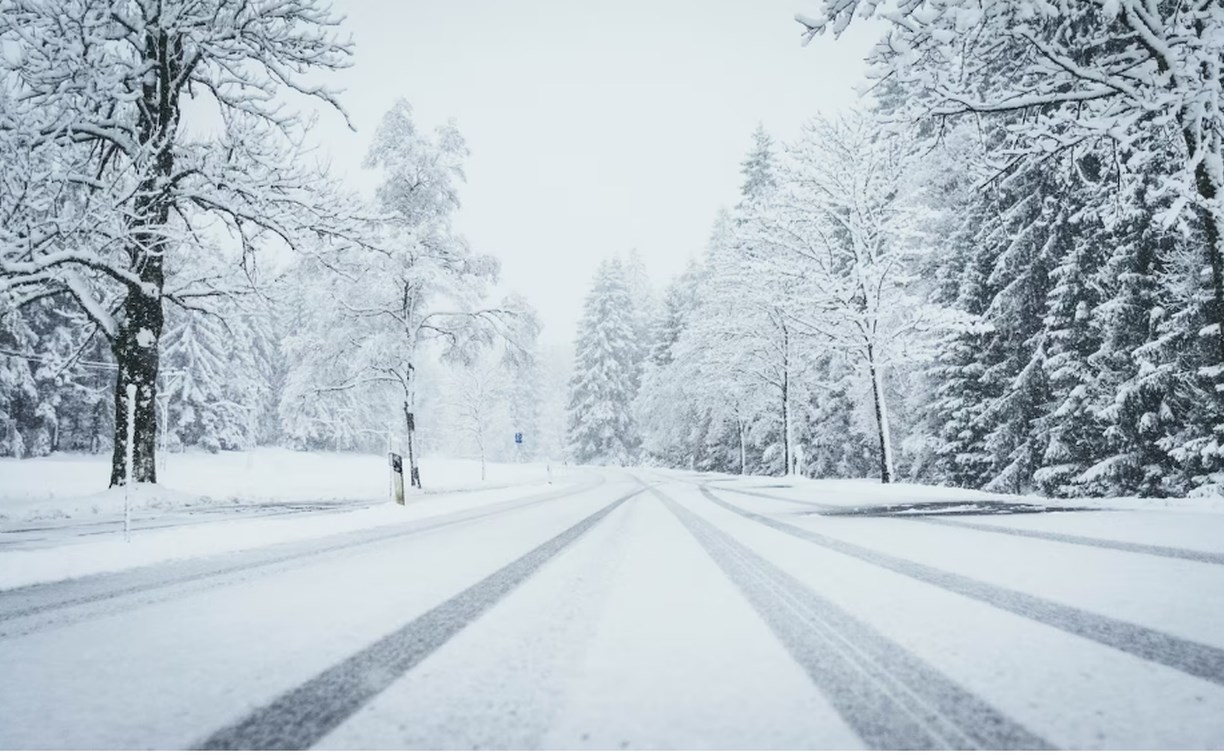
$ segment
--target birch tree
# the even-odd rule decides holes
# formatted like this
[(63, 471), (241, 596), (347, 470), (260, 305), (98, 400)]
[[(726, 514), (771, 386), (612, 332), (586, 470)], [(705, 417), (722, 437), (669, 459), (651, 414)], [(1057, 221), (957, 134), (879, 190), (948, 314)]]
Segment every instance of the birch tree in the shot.
[(901, 151), (894, 142), (880, 143), (867, 116), (856, 114), (843, 119), (811, 121), (783, 164), (779, 190), (754, 206), (740, 232), (759, 272), (793, 283), (791, 318), (823, 343), (823, 348), (848, 351), (868, 379), (878, 434), (880, 477), (886, 483), (895, 479), (894, 451), (886, 386), (888, 368), (913, 335), (932, 328), (940, 312), (926, 305), (916, 291), (911, 260), (917, 248), (907, 234), (906, 216), (903, 212)]

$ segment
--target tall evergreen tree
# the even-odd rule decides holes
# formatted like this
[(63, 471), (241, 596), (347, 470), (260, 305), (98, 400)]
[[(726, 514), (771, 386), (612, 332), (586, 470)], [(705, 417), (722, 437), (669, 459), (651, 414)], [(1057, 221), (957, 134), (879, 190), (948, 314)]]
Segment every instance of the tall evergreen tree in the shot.
[(1151, 197), (1150, 187), (1140, 185), (1121, 207), (1112, 238), (1104, 246), (1108, 256), (1095, 275), (1095, 285), (1102, 293), (1102, 302), (1092, 315), (1102, 336), (1099, 348), (1091, 358), (1097, 368), (1087, 388), (1102, 429), (1103, 453), (1082, 476), (1094, 482), (1099, 493), (1156, 496), (1186, 490), (1174, 471), (1177, 466), (1163, 440), (1173, 433), (1179, 416), (1184, 416), (1184, 390), (1179, 390), (1173, 373), (1160, 367), (1165, 360), (1157, 328), (1162, 322), (1165, 271), (1168, 260), (1183, 238), (1182, 228), (1163, 228), (1154, 217), (1161, 205)]
[(583, 317), (576, 342), (574, 373), (570, 383), (569, 416), (569, 447), (575, 461), (584, 464), (630, 464), (636, 460), (639, 444), (631, 408), (636, 392), (634, 371), (637, 354), (635, 315), (622, 264), (616, 259), (602, 263), (585, 302)]
[(752, 146), (747, 156), (741, 164), (741, 172), (743, 179), (741, 194), (744, 202), (751, 202), (777, 187), (776, 162), (773, 147), (773, 139), (764, 128), (763, 123), (758, 125), (752, 136)]

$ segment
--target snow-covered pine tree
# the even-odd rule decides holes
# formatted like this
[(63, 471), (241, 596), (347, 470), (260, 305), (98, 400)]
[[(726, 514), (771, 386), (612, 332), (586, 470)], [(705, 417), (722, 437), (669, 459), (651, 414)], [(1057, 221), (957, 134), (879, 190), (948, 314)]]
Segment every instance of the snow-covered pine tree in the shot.
[(269, 346), (262, 332), (268, 325), (257, 313), (232, 313), (224, 319), (212, 314), (193, 310), (174, 309), (170, 311), (163, 341), (163, 397), (168, 411), (165, 421), (178, 444), (202, 448), (211, 452), (249, 448), (258, 442), (263, 414), (271, 409), (273, 393)]
[(821, 378), (814, 382), (802, 406), (800, 440), (805, 450), (803, 475), (815, 478), (864, 478), (878, 474), (878, 456), (875, 448), (877, 443), (869, 427), (866, 433), (857, 421), (860, 407), (855, 401), (857, 376), (838, 351), (830, 350), (815, 355), (811, 370)]
[(960, 149), (935, 154), (963, 184), (960, 190), (945, 184), (941, 208), (949, 222), (944, 240), (927, 264), (926, 276), (935, 283), (930, 295), (935, 302), (955, 309), (967, 317), (966, 327), (941, 335), (931, 362), (924, 372), (930, 384), (930, 397), (920, 421), (932, 440), (932, 457), (923, 477), (931, 482), (980, 489), (991, 479), (993, 464), (984, 442), (989, 429), (981, 419), (987, 400), (997, 394), (996, 388), (984, 382), (986, 347), (991, 338), (991, 325), (983, 318), (996, 292), (988, 283), (999, 241), (991, 241), (999, 233), (997, 191), (991, 186), (974, 191), (967, 150)]
[(1049, 287), (1049, 273), (1061, 256), (1064, 239), (1059, 232), (1068, 215), (1057, 199), (1058, 187), (1049, 182), (1045, 172), (1032, 167), (1002, 179), (999, 223), (1002, 231), (987, 285), (996, 292), (983, 316), (993, 327), (983, 353), (984, 369), (980, 380), (995, 388), (980, 409), (980, 418), (989, 429), (984, 444), (992, 459), (992, 474), (986, 489), (1018, 493), (1028, 489), (1046, 447), (1037, 434), (1037, 422), (1050, 399), (1045, 367), (1044, 319)]
[(97, 452), (105, 449), (110, 437), (109, 385), (114, 375), (105, 344), (82, 320), (68, 296), (55, 295), (0, 313), (0, 456), (41, 456), (57, 451)]
[(633, 249), (629, 252), (622, 265), (627, 289), (632, 303), (634, 316), (634, 342), (636, 349), (633, 360), (633, 377), (635, 394), (640, 386), (646, 362), (649, 359), (653, 328), (659, 312), (659, 304), (643, 258), (637, 250)]
[(581, 464), (630, 464), (637, 460), (639, 442), (632, 412), (635, 390), (634, 369), (640, 346), (635, 341), (636, 333), (635, 315), (622, 264), (615, 259), (600, 264), (586, 301), (575, 345), (575, 362), (569, 390), (568, 421), (569, 448), (574, 460)]
[[(1167, 227), (1183, 222), (1197, 251), (1199, 274), (1186, 277), (1183, 264), (1166, 291), (1180, 302), (1174, 309), (1158, 306), (1149, 312), (1162, 334), (1144, 350), (1146, 365), (1179, 365), (1149, 386), (1161, 384), (1193, 400), (1195, 420), (1161, 442), (1203, 492), (1224, 485), (1224, 78), (1203, 72), (1215, 69), (1224, 55), (1224, 15), (1216, 4), (1148, 3), (1146, 0), (1114, 0), (1101, 3), (982, 3), (979, 0), (952, 0), (914, 10), (909, 3), (873, 0), (823, 0), (823, 14), (800, 18), (808, 38), (830, 30), (839, 35), (855, 18), (883, 17), (889, 23), (888, 43), (876, 46), (869, 60), (872, 77), (902, 92), (907, 115), (936, 119), (941, 135), (947, 123), (1006, 124), (1008, 137), (987, 147), (1001, 167), (1009, 171), (1037, 170), (1048, 157), (1099, 144), (1119, 169), (1116, 182), (1123, 196), (1136, 196), (1135, 183), (1148, 183), (1151, 201), (1164, 208), (1156, 220)], [(1039, 370), (1023, 370), (1031, 388), (1040, 383)], [(1000, 450), (1018, 439), (1016, 426), (1007, 434), (1013, 440), (997, 445)], [(1007, 476), (1017, 483), (1026, 476), (1017, 468)]]
[(1040, 466), (1034, 473), (1034, 482), (1044, 494), (1066, 496), (1083, 496), (1102, 492), (1100, 487), (1084, 480), (1081, 475), (1105, 456), (1104, 429), (1089, 392), (1097, 371), (1091, 359), (1101, 346), (1100, 325), (1095, 313), (1103, 294), (1095, 276), (1104, 264), (1112, 238), (1108, 236), (1098, 210), (1103, 204), (1089, 198), (1106, 181), (1100, 156), (1091, 152), (1081, 156), (1071, 155), (1048, 167), (1062, 187), (1059, 200), (1065, 204), (1066, 220), (1057, 230), (1062, 256), (1050, 273), (1044, 323), (1046, 360), (1043, 370), (1047, 377), (1050, 399), (1036, 430), (1045, 445)]
[(1117, 214), (1105, 251), (1108, 256), (1093, 280), (1103, 299), (1093, 315), (1102, 338), (1098, 351), (1089, 358), (1097, 370), (1087, 388), (1102, 429), (1103, 455), (1081, 476), (1102, 494), (1154, 496), (1184, 494), (1187, 481), (1177, 474), (1177, 463), (1169, 456), (1169, 445), (1164, 442), (1190, 414), (1185, 390), (1160, 345), (1160, 327), (1165, 323), (1167, 264), (1193, 229), (1181, 227), (1164, 228), (1153, 216), (1165, 209), (1152, 195), (1150, 187), (1140, 183), (1131, 195), (1119, 198)]
[(1155, 337), (1134, 351), (1141, 366), (1137, 376), (1119, 388), (1119, 399), (1133, 401), (1149, 394), (1160, 397), (1159, 409), (1141, 416), (1138, 431), (1158, 434), (1157, 447), (1166, 451), (1173, 464), (1165, 472), (1162, 485), (1165, 494), (1213, 495), (1224, 489), (1224, 474), (1221, 470), (1224, 449), (1218, 440), (1224, 431), (1214, 399), (1220, 377), (1204, 362), (1211, 358), (1212, 341), (1200, 336), (1214, 327), (1208, 319), (1201, 282), (1203, 271), (1194, 243), (1203, 231), (1195, 222), (1182, 225), (1181, 233), (1161, 275), (1159, 303), (1150, 314)]
[(685, 270), (666, 287), (663, 299), (651, 330), (649, 362), (655, 366), (662, 367), (674, 361), (673, 351), (695, 306), (696, 287), (701, 276), (701, 270), (695, 260), (690, 260)]
[(776, 158), (773, 147), (773, 140), (762, 124), (758, 125), (752, 136), (752, 146), (747, 156), (741, 163), (741, 173), (743, 180), (741, 187), (741, 203), (756, 200), (777, 187)]
[(245, 433), (243, 408), (232, 403), (226, 395), (225, 384), (229, 377), (229, 355), (234, 346), (232, 337), (221, 321), (204, 314), (188, 311), (172, 312), (163, 337), (162, 358), (167, 378), (162, 399), (167, 402), (170, 412), (167, 420), (177, 441), (184, 446), (197, 446), (212, 452), (242, 448)]
[(692, 366), (677, 363), (677, 348), (695, 308), (696, 292), (702, 273), (695, 260), (690, 262), (685, 271), (668, 284), (652, 329), (651, 345), (634, 409), (643, 444), (643, 453), (649, 460), (675, 468), (692, 468), (701, 452), (696, 439), (704, 437), (704, 432), (697, 429), (704, 411), (696, 405), (686, 373)]

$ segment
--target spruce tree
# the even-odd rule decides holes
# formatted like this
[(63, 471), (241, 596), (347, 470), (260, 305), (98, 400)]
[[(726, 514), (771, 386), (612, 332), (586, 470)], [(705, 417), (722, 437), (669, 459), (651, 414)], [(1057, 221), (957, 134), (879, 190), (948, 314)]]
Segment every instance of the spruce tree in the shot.
[(1084, 475), (1104, 495), (1160, 496), (1185, 490), (1172, 473), (1177, 466), (1162, 441), (1173, 432), (1176, 418), (1174, 408), (1182, 404), (1174, 375), (1160, 364), (1165, 361), (1157, 326), (1164, 320), (1162, 281), (1167, 261), (1182, 240), (1179, 228), (1163, 229), (1153, 216), (1159, 206), (1150, 195), (1150, 187), (1141, 185), (1125, 204), (1107, 249), (1108, 257), (1094, 279), (1104, 299), (1093, 315), (1101, 334), (1101, 344), (1091, 358), (1097, 369), (1087, 388), (1102, 429), (1103, 455)]
[(772, 139), (761, 123), (758, 125), (752, 136), (753, 144), (746, 158), (741, 164), (741, 172), (744, 178), (740, 193), (744, 202), (751, 201), (762, 196), (777, 186), (777, 181)]
[(581, 464), (631, 464), (636, 460), (639, 444), (631, 410), (636, 391), (635, 364), (639, 347), (635, 341), (636, 329), (635, 316), (622, 265), (617, 259), (600, 266), (586, 301), (577, 339), (574, 373), (570, 383), (568, 430), (570, 451), (574, 460)]

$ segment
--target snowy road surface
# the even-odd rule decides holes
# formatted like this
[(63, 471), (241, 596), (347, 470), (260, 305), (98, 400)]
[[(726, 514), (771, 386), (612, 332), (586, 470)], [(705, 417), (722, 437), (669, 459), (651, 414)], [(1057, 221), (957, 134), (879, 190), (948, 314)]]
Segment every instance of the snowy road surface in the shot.
[[(462, 508), (438, 499), (414, 517), (332, 534), (0, 591), (0, 749), (45, 748), (1024, 748), (1224, 748), (1224, 513), (1183, 511), (1035, 511), (985, 499), (965, 507), (840, 501), (813, 488), (677, 473), (605, 470), (556, 488), (492, 492)], [(31, 536), (9, 538), (0, 550), (38, 548)]]

